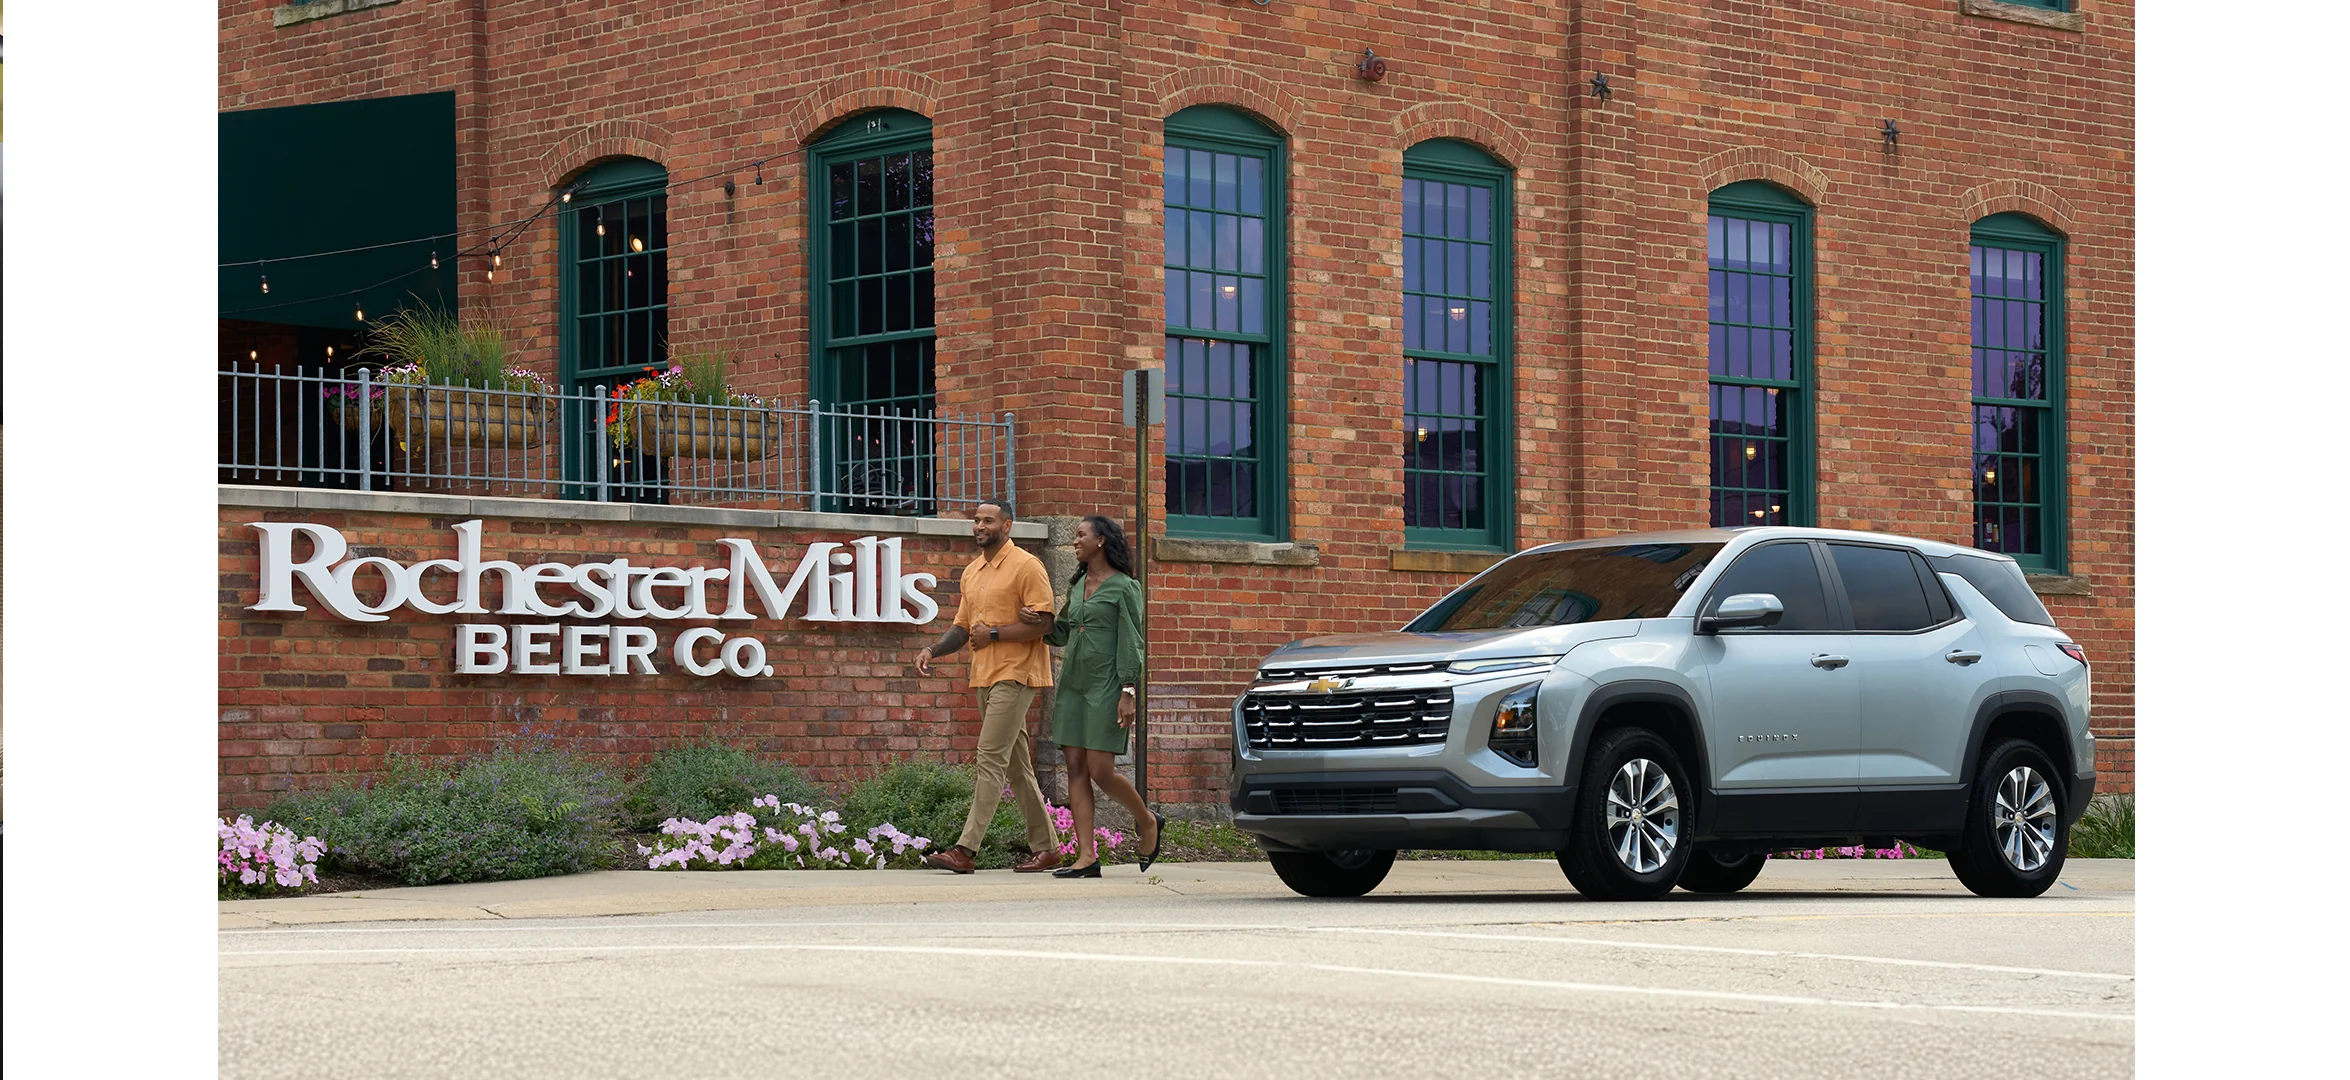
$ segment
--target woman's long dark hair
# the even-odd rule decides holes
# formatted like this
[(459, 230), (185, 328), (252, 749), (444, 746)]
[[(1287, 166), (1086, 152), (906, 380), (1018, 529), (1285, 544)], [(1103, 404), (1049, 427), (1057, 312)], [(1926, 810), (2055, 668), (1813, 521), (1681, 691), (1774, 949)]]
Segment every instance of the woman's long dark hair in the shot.
[[(1130, 546), (1119, 523), (1103, 515), (1091, 515), (1082, 519), (1102, 542), (1102, 556), (1115, 571), (1132, 577), (1134, 573)], [(1069, 582), (1074, 585), (1083, 579), (1086, 571), (1082, 562)]]

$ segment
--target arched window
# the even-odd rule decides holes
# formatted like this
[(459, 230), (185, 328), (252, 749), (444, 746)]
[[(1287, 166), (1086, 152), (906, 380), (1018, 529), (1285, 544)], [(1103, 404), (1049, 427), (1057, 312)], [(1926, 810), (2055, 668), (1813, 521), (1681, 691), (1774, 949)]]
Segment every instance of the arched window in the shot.
[(562, 371), (568, 386), (585, 386), (630, 380), (649, 366), (665, 366), (667, 358), (666, 169), (641, 158), (619, 158), (601, 163), (583, 174), (562, 227)]
[[(597, 164), (575, 180), (579, 186), (560, 221), (559, 367), (566, 388), (614, 387), (668, 364), (666, 169), (642, 158), (616, 158)], [(663, 502), (666, 462), (637, 448), (597, 447), (595, 410), (575, 403), (566, 407), (564, 453), (567, 498)]]
[(1708, 234), (1709, 372), (1712, 525), (1811, 525), (1814, 519), (1812, 407), (1812, 208), (1787, 192), (1761, 181), (1743, 181), (1715, 190), (1709, 200)]
[(810, 147), (811, 392), (830, 409), (859, 415), (819, 422), (828, 488), (866, 496), (826, 505), (824, 510), (930, 513), (935, 450), (929, 425), (890, 423), (888, 417), (925, 417), (934, 414), (936, 357), (934, 167), (931, 120), (909, 111), (885, 108), (852, 116)]
[(1286, 529), (1284, 328), (1286, 307), (1283, 142), (1272, 130), (1230, 108), (1204, 105), (1187, 108), (1166, 119), (1164, 165), (1166, 344), (1165, 490), (1169, 529), (1172, 533), (1267, 540), (1281, 540)]
[(1481, 149), (1454, 139), (1422, 141), (1405, 152), (1402, 206), (1403, 261), (1404, 515), (1406, 547), (1509, 551), (1513, 484), (1509, 460), (1511, 405), (1510, 378), (1511, 312), (1510, 173)]
[(2063, 238), (2021, 214), (2003, 213), (1980, 219), (1972, 228), (1970, 255), (1974, 440), (1975, 546), (2009, 554), (2027, 569), (2062, 573), (2064, 561), (2062, 386), (2064, 366)]

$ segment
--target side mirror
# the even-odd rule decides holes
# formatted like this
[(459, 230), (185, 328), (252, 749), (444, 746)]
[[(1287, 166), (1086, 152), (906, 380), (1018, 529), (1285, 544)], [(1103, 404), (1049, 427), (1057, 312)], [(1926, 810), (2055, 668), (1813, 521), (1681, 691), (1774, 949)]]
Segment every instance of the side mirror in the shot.
[(1699, 616), (1696, 631), (1701, 634), (1712, 634), (1726, 628), (1760, 628), (1775, 625), (1784, 613), (1783, 603), (1774, 595), (1765, 593), (1743, 593), (1730, 596), (1719, 602), (1712, 613)]

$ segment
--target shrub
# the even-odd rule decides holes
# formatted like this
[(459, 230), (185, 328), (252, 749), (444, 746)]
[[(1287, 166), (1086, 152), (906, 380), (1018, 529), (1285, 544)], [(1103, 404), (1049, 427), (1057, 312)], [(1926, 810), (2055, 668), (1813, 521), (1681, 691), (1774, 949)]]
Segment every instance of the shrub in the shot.
[[(974, 780), (971, 770), (930, 761), (897, 762), (851, 790), (841, 809), (847, 826), (861, 831), (889, 822), (917, 836), (931, 837), (939, 848), (956, 844), (971, 806)], [(1025, 844), (1026, 831), (1014, 801), (1008, 795), (1001, 800), (974, 861), (979, 868), (1004, 868), (1014, 863), (1013, 848)]]
[(666, 749), (656, 754), (646, 765), (622, 805), (628, 827), (640, 832), (653, 831), (672, 818), (708, 821), (750, 807), (759, 796), (774, 795), (788, 802), (819, 804), (831, 801), (820, 789), (788, 764), (762, 762), (745, 750), (713, 742)]
[(2094, 797), (2071, 834), (2068, 852), (2072, 857), (2134, 859), (2134, 794), (2116, 794)]
[(391, 760), (386, 775), (370, 787), (343, 787), (287, 799), (272, 808), (272, 817), (318, 831), (334, 863), (415, 885), (527, 878), (572, 873), (615, 864), (621, 851), (614, 831), (622, 786), (608, 774), (551, 748), (501, 749), (454, 765), (435, 765), (404, 758)]
[(700, 822), (675, 817), (661, 824), (662, 838), (638, 848), (652, 869), (872, 869), (915, 866), (932, 842), (925, 837), (908, 835), (887, 822), (867, 830), (864, 838), (849, 841), (845, 850), (839, 838), (848, 832), (837, 811), (822, 811), (769, 794), (752, 799), (750, 809)]
[(222, 899), (249, 896), (263, 896), (317, 882), (316, 865), (326, 846), (317, 836), (297, 837), (292, 830), (271, 820), (257, 826), (249, 815), (241, 815), (234, 821), (218, 818), (219, 851), (218, 881)]

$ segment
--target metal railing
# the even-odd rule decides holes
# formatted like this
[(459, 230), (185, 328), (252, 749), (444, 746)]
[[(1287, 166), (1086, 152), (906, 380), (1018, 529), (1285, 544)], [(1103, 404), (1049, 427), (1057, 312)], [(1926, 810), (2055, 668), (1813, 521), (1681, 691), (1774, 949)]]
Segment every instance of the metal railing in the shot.
[(726, 405), (695, 403), (622, 403), (603, 386), (545, 394), (521, 390), (382, 382), (374, 372), (233, 365), (219, 373), (219, 482), (240, 484), (929, 516), (947, 508), (968, 510), (985, 500), (1014, 498), (1013, 415), (971, 418), (821, 402)]

